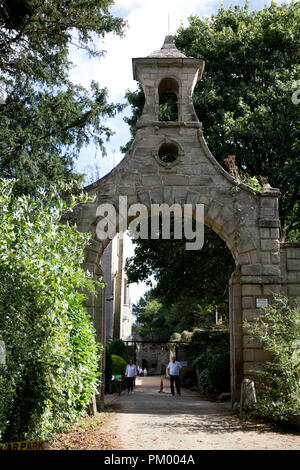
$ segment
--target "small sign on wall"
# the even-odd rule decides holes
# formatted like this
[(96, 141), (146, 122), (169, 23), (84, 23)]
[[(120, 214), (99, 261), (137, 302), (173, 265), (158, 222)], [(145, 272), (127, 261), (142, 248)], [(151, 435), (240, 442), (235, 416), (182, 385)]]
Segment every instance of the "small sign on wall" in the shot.
[(266, 298), (256, 298), (256, 308), (264, 308), (268, 307), (268, 299)]

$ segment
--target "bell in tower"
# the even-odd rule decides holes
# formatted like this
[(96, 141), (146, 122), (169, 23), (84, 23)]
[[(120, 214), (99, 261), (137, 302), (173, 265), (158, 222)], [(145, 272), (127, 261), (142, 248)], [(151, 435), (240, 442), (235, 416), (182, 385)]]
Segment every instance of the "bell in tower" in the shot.
[[(204, 60), (187, 57), (177, 49), (172, 36), (166, 36), (164, 43), (161, 49), (144, 58), (137, 58), (133, 59), (133, 72), (134, 78), (141, 83), (145, 96), (145, 104), (142, 116), (137, 126), (143, 126), (151, 123), (169, 121), (178, 123), (177, 125), (186, 125), (190, 122), (198, 122), (193, 105), (192, 98), (192, 94), (197, 81), (201, 79), (204, 67)], [(163, 113), (163, 106), (169, 103), (169, 115)]]

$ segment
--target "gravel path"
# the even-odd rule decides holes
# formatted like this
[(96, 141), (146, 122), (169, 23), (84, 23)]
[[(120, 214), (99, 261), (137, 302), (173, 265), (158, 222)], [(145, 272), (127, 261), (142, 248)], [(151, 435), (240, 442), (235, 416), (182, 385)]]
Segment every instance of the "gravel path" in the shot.
[(134, 450), (216, 450), (220, 449), (229, 450), (283, 450), (300, 450), (300, 435), (296, 434), (274, 432), (263, 425), (245, 423), (230, 414), (230, 403), (217, 403), (204, 400), (195, 393), (184, 390), (182, 395), (173, 397), (170, 393), (168, 380), (164, 380), (164, 393), (158, 393), (161, 377), (137, 378), (134, 394), (124, 393), (110, 404), (111, 412), (105, 422), (102, 431), (112, 433), (116, 436), (119, 449)]

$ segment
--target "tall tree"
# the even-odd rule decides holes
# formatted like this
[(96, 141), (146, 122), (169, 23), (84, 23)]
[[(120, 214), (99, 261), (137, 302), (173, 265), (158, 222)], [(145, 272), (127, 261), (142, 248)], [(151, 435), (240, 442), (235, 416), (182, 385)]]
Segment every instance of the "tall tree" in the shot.
[(0, 81), (2, 92), (6, 97), (6, 101), (0, 104), (0, 176), (19, 179), (14, 189), (17, 193), (35, 193), (37, 186), (78, 178), (74, 171), (74, 161), (83, 145), (93, 141), (104, 151), (104, 141), (113, 133), (105, 124), (105, 118), (114, 116), (121, 106), (107, 102), (107, 91), (93, 81), (89, 90), (71, 83), (69, 76), (71, 64), (68, 52), (71, 43), (93, 56), (99, 56), (104, 53), (96, 48), (97, 40), (110, 32), (122, 35), (125, 26), (122, 19), (113, 17), (109, 11), (113, 0), (85, 0), (79, 2), (75, 0), (2, 0), (0, 4)]
[(203, 312), (211, 311), (212, 307), (218, 307), (219, 311), (223, 315), (224, 319), (228, 318), (228, 286), (229, 278), (234, 269), (234, 262), (230, 252), (218, 235), (206, 227), (205, 234), (205, 242), (203, 248), (198, 251), (186, 251), (185, 246), (186, 240), (164, 240), (138, 239), (133, 241), (136, 245), (134, 256), (126, 260), (126, 269), (129, 282), (147, 281), (151, 274), (157, 283), (149, 295), (136, 306), (134, 311), (138, 319), (142, 318), (147, 303), (151, 304), (152, 301), (157, 299), (162, 305), (163, 309), (154, 310), (162, 317), (162, 312), (170, 312), (167, 325), (171, 326), (172, 332), (192, 327), (203, 321)]
[[(241, 170), (252, 176), (266, 177), (271, 185), (281, 190), (280, 216), (283, 230), (283, 237), (287, 235), (290, 240), (299, 237), (300, 219), (299, 190), (300, 186), (300, 144), (299, 107), (292, 100), (295, 82), (299, 79), (300, 65), (300, 3), (294, 2), (277, 6), (273, 1), (271, 6), (259, 11), (250, 11), (247, 2), (245, 7), (234, 6), (226, 10), (223, 6), (217, 14), (207, 18), (201, 18), (195, 15), (189, 18), (189, 26), (179, 28), (175, 38), (177, 48), (188, 56), (204, 58), (206, 63), (203, 79), (196, 86), (193, 97), (196, 112), (203, 125), (205, 137), (214, 156), (222, 164), (227, 155), (235, 155), (237, 164)], [(133, 109), (133, 114), (127, 120), (134, 135), (136, 122), (142, 111), (143, 101), (142, 90), (127, 93), (127, 98)]]

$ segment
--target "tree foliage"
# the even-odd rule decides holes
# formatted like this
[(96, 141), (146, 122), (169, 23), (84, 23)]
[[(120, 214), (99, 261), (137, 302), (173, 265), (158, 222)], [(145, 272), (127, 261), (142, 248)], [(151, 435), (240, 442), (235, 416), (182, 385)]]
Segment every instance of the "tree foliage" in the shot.
[(112, 355), (112, 371), (114, 375), (121, 375), (124, 377), (125, 375), (127, 364), (125, 360), (121, 357), (117, 355), (113, 354)]
[(198, 369), (200, 388), (204, 391), (210, 393), (217, 394), (230, 391), (230, 361), (229, 334), (225, 331), (208, 331), (196, 330), (192, 336), (188, 351), (190, 363)]
[[(188, 26), (179, 28), (175, 37), (176, 47), (188, 57), (204, 58), (206, 63), (203, 78), (196, 86), (193, 97), (196, 112), (203, 125), (204, 133), (211, 151), (217, 160), (222, 164), (225, 157), (235, 154), (238, 167), (251, 177), (260, 176), (267, 178), (272, 186), (281, 189), (280, 219), (285, 232), (290, 238), (294, 238), (299, 225), (300, 216), (299, 207), (300, 170), (299, 107), (292, 102), (293, 86), (299, 77), (300, 31), (300, 6), (298, 1), (278, 6), (273, 1), (270, 6), (258, 11), (250, 11), (248, 5), (220, 9), (217, 14), (207, 18), (201, 18), (195, 15), (190, 17)], [(142, 111), (143, 99), (140, 90), (127, 94), (127, 98), (133, 110), (132, 118), (127, 119), (131, 127), (131, 131), (135, 132), (135, 124)]]
[(60, 181), (67, 182), (75, 178), (74, 161), (83, 145), (92, 141), (104, 151), (104, 141), (113, 133), (105, 124), (105, 119), (114, 116), (122, 107), (107, 102), (107, 91), (93, 81), (89, 90), (71, 83), (69, 76), (70, 66), (69, 49), (72, 44), (94, 56), (100, 55), (104, 52), (96, 49), (97, 39), (110, 31), (121, 35), (125, 24), (120, 18), (113, 18), (108, 9), (114, 3), (110, 0), (87, 0), (79, 2), (74, 0), (3, 0), (0, 5), (0, 84), (6, 95), (6, 102), (0, 105), (0, 176), (7, 178), (17, 178), (18, 182), (14, 187), (15, 193), (34, 193), (38, 187)]
[(128, 354), (126, 346), (123, 340), (119, 338), (117, 338), (112, 341), (109, 346), (109, 353), (112, 355), (120, 356), (122, 358), (127, 362), (128, 360)]
[[(134, 256), (127, 259), (126, 266), (128, 281), (133, 282), (146, 281), (151, 285), (149, 278), (152, 274), (156, 283), (152, 293), (140, 300), (139, 304), (135, 306), (134, 312), (141, 323), (145, 323), (147, 308), (147, 303), (156, 299), (158, 303), (155, 317), (149, 311), (148, 322), (151, 318), (162, 327), (162, 317), (166, 316), (163, 332), (170, 334), (192, 328), (212, 321), (215, 317), (215, 307), (222, 315), (224, 321), (228, 320), (228, 284), (229, 278), (234, 269), (234, 262), (230, 252), (223, 241), (213, 232), (205, 227), (204, 247), (198, 251), (189, 251), (185, 249), (186, 240), (161, 240), (141, 239), (133, 240), (136, 246)], [(154, 324), (150, 325), (154, 328)]]
[(146, 292), (146, 293), (133, 308), (133, 312), (136, 316), (138, 324), (136, 329), (138, 334), (146, 341), (168, 341), (172, 332), (172, 323), (169, 309), (165, 308), (155, 297), (155, 290)]
[(67, 210), (72, 209), (78, 200), (84, 201), (86, 197), (72, 198), (69, 204), (60, 199), (56, 187), (32, 197), (28, 196), (13, 197), (13, 183), (1, 179), (0, 184), (0, 339), (6, 344), (6, 364), (0, 364), (0, 435), (3, 440), (14, 441), (37, 439), (46, 439), (54, 430), (58, 430), (68, 422), (74, 421), (79, 414), (84, 412), (99, 384), (98, 362), (100, 357), (91, 320), (83, 305), (87, 293), (93, 293), (102, 286), (81, 269), (85, 248), (89, 242), (89, 236), (78, 232), (73, 226), (59, 222), (62, 214)]
[(259, 368), (253, 371), (257, 376), (264, 393), (259, 399), (253, 410), (253, 414), (273, 421), (282, 422), (287, 422), (293, 414), (299, 414), (300, 406), (300, 298), (295, 305), (292, 305), (287, 298), (280, 295), (275, 295), (272, 303), (267, 308), (263, 309), (262, 315), (253, 322), (245, 322), (244, 326), (246, 330), (252, 337), (261, 342), (265, 350), (270, 353), (271, 359), (267, 361)]

